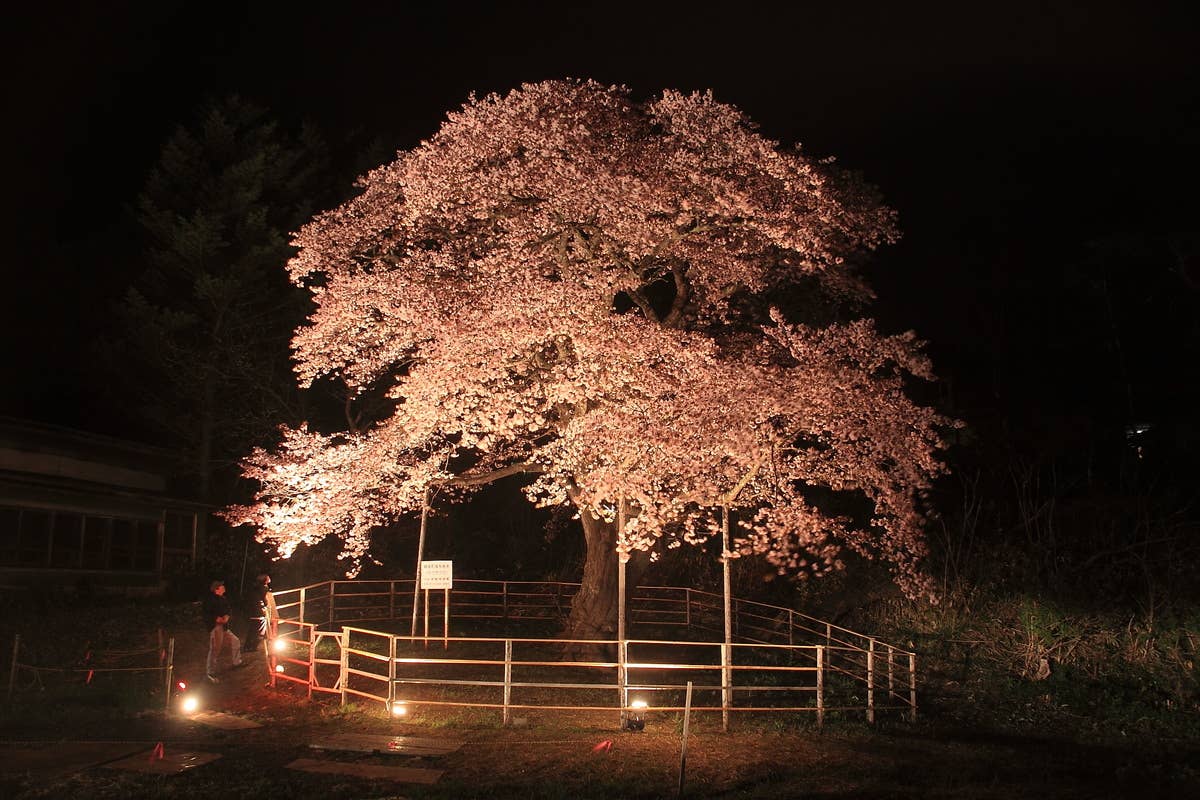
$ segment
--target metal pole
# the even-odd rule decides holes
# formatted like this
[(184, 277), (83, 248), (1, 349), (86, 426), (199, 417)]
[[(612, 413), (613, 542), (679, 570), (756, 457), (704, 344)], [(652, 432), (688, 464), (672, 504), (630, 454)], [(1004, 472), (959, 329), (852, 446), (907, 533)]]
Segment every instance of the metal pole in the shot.
[(349, 667), (348, 666), (349, 657), (348, 653), (349, 637), (349, 630), (343, 627), (340, 644), (341, 644), (340, 684), (341, 694), (341, 706), (345, 706), (347, 702), (348, 674)]
[(336, 590), (337, 582), (332, 580), (328, 584), (328, 592), (329, 614), (328, 623), (331, 629), (335, 620)]
[(388, 619), (392, 621), (395, 617), (395, 581), (388, 581), (389, 591), (389, 612)]
[[(239, 598), (244, 594), (244, 581), (245, 577), (249, 543), (250, 539), (250, 535), (247, 535), (244, 546), (243, 559), (239, 584)], [(161, 545), (160, 547), (160, 560), (161, 558)]]
[(429, 490), (427, 486), (423, 499), (420, 522), (418, 547), (415, 574), (413, 597), (412, 624), (411, 625), (410, 636), (415, 637), (417, 627), (418, 609), (420, 602), (421, 564), (422, 564), (427, 527), (427, 522), (429, 507)]
[(688, 681), (686, 687), (685, 706), (681, 744), (681, 751), (678, 784), (677, 798), (682, 798), (684, 793), (685, 774), (687, 747), (689, 732), (691, 706), (693, 685), (692, 681)]
[(316, 625), (308, 626), (307, 686), (307, 696), (311, 701), (312, 695), (312, 688), (316, 680), (316, 653), (319, 641)]
[(915, 653), (909, 653), (909, 685), (911, 716), (910, 721), (915, 722), (917, 715), (916, 677), (915, 665)]
[(867, 723), (874, 724), (875, 720), (874, 697), (874, 670), (875, 638), (870, 638), (867, 654)]
[(887, 669), (888, 691), (888, 704), (890, 705), (895, 694), (894, 688), (894, 649), (892, 645), (888, 643), (887, 648)]
[(20, 642), (20, 634), (15, 634), (11, 661), (9, 685), (8, 686), (8, 698), (11, 702), (15, 686), (15, 679), (18, 662), (18, 657)]
[(396, 637), (393, 635), (389, 637), (389, 655), (387, 705), (387, 712), (390, 717), (394, 714), (396, 675), (396, 658), (397, 644)]
[(165, 713), (170, 714), (171, 697), (173, 684), (173, 663), (175, 639), (173, 637), (169, 639), (167, 654), (167, 662), (165, 668), (165, 673), (166, 677), (165, 684), (166, 691), (165, 706)]
[(444, 625), (443, 629), (444, 639), (444, 649), (448, 649), (448, 632), (450, 617), (450, 589), (446, 588), (444, 591), (443, 603), (444, 601)]
[(618, 546), (617, 550), (618, 560), (618, 677), (621, 704), (620, 723), (624, 728), (628, 704), (626, 664), (627, 660), (625, 599), (626, 591), (626, 569), (627, 555), (624, 550), (624, 533), (625, 525), (624, 504), (623, 497), (618, 499), (618, 528), (617, 532)]
[(731, 671), (731, 658), (732, 624), (729, 525), (729, 511), (727, 505), (722, 505), (722, 552), (723, 574), (724, 638), (721, 653), (722, 685), (722, 729), (727, 733), (729, 724), (729, 711), (732, 702)]
[(816, 679), (817, 683), (816, 694), (817, 716), (818, 727), (822, 727), (824, 720), (824, 648), (818, 644), (815, 649), (816, 651), (816, 668), (817, 672)]
[(504, 682), (503, 695), (503, 713), (502, 724), (507, 727), (511, 721), (510, 709), (512, 678), (512, 639), (505, 639), (505, 646)]
[(305, 615), (306, 613), (306, 597), (307, 587), (302, 587), (300, 590), (299, 613), (299, 622), (307, 622)]

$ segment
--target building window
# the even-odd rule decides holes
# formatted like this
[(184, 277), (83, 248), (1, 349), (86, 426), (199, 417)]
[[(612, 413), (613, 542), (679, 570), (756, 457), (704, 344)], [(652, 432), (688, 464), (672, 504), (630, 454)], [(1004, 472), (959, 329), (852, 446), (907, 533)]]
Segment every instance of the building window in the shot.
[(89, 516), (85, 518), (83, 540), (82, 565), (84, 569), (102, 570), (108, 567), (109, 549), (113, 519), (106, 517)]
[(51, 514), (45, 511), (30, 509), (22, 509), (20, 513), (20, 527), (18, 543), (17, 565), (25, 567), (43, 567), (47, 565), (50, 552)]
[[(162, 526), (159, 521), (82, 514), (70, 511), (48, 511), (26, 508), (0, 507), (0, 565), (10, 567), (158, 572), (160, 564)], [(176, 550), (178, 560), (190, 561), (192, 552), (191, 515), (178, 515), (186, 520), (186, 546)], [(178, 526), (181, 537), (185, 527), (181, 521)]]
[(54, 513), (53, 522), (53, 529), (50, 554), (50, 566), (58, 568), (79, 568), (81, 560), (83, 525), (83, 517), (79, 514), (58, 511)]

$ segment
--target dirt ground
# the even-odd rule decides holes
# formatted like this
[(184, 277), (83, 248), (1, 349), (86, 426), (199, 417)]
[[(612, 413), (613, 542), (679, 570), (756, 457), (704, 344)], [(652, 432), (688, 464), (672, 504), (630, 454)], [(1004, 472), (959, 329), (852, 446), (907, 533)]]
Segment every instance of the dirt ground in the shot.
[[(263, 727), (245, 730), (223, 730), (156, 709), (128, 713), (105, 706), (49, 709), (28, 696), (9, 708), (0, 725), (0, 798), (109, 797), (227, 798), (240, 796), (511, 798), (677, 797), (680, 773), (681, 723), (677, 715), (650, 716), (643, 732), (617, 732), (615, 715), (565, 717), (549, 712), (531, 713), (504, 729), (491, 709), (422, 710), (399, 722), (372, 704), (342, 707), (335, 696), (309, 700), (302, 688), (288, 683), (271, 689), (263, 653), (249, 655), (247, 667), (222, 673), (220, 684), (202, 686), (205, 707), (256, 721)], [(860, 720), (834, 721), (823, 728), (734, 720), (732, 733), (715, 730), (716, 720), (697, 719), (688, 737), (684, 797), (755, 798), (1139, 798), (1200, 796), (1200, 743), (1187, 741), (1114, 741), (1089, 743), (1030, 732), (1011, 734), (958, 727), (928, 715), (914, 724), (889, 719), (870, 729)], [(74, 765), (67, 756), (70, 742), (106, 743), (144, 753), (161, 741), (168, 752), (197, 751), (220, 754), (220, 759), (172, 777), (122, 772), (85, 759)], [(347, 732), (430, 737), (463, 743), (455, 753), (424, 757), (314, 751), (309, 745), (324, 735)], [(298, 758), (442, 769), (441, 779), (429, 786), (343, 776), (297, 772), (285, 766)], [(202, 680), (206, 641), (198, 631), (176, 638), (178, 674), (187, 681)]]

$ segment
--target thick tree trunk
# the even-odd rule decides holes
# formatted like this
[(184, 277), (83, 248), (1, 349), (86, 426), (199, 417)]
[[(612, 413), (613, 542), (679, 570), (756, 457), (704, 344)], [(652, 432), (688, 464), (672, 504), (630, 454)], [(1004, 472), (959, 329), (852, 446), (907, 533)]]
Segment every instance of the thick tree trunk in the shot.
[[(617, 638), (619, 597), (618, 582), (617, 525), (592, 516), (588, 509), (580, 509), (586, 551), (580, 590), (574, 597), (563, 635), (565, 638), (585, 640), (612, 640)], [(648, 553), (634, 553), (626, 566), (626, 597), (633, 592), (649, 563)], [(582, 659), (601, 658), (607, 660), (615, 659), (615, 647), (578, 644), (567, 648), (568, 655)]]
[(618, 563), (616, 551), (616, 524), (593, 517), (586, 508), (579, 513), (582, 520), (586, 551), (581, 586), (573, 601), (565, 632), (566, 637), (578, 639), (612, 639), (616, 637), (618, 608)]

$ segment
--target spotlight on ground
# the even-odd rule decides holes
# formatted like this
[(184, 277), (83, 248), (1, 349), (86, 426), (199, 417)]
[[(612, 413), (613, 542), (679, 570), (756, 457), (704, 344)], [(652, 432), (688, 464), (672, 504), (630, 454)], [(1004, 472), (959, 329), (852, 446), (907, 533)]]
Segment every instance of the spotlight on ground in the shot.
[(392, 702), (391, 709), (391, 714), (395, 717), (402, 717), (408, 715), (408, 705), (406, 701), (400, 700)]
[(180, 711), (184, 714), (193, 714), (199, 709), (199, 697), (194, 693), (188, 693), (188, 683), (184, 680), (177, 680), (174, 687), (179, 696), (179, 705)]
[(628, 731), (640, 731), (644, 730), (645, 724), (645, 711), (648, 705), (646, 701), (641, 699), (636, 699), (630, 702), (628, 712), (624, 724), (624, 729)]
[(272, 649), (277, 653), (281, 653), (285, 651), (287, 647), (286, 641), (282, 639), (276, 639), (273, 644)]

